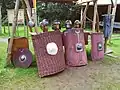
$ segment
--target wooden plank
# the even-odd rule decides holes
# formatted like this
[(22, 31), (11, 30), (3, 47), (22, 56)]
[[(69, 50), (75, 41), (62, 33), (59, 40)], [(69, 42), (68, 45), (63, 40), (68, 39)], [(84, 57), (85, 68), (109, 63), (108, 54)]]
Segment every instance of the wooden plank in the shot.
[(88, 0), (90, 1), (82, 1), (79, 3), (78, 1), (78, 4), (82, 4), (80, 5), (87, 3), (93, 2), (93, 0)]
[(9, 65), (11, 62), (11, 55), (13, 43), (14, 35), (16, 31), (16, 28), (18, 15), (19, 8), (20, 0), (16, 0), (15, 7), (15, 9), (14, 13), (15, 11), (14, 15), (14, 19), (12, 25), (12, 33), (10, 41), (8, 47), (8, 51), (7, 58), (6, 61), (7, 59), (6, 65)]

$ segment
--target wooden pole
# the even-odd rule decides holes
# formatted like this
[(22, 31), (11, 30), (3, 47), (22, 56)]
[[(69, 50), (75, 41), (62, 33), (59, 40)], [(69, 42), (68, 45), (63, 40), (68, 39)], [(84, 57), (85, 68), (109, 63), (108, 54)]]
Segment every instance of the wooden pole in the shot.
[(7, 63), (5, 64), (9, 65), (11, 62), (11, 56), (13, 43), (14, 37), (15, 31), (16, 33), (16, 28), (18, 15), (19, 8), (20, 0), (16, 0), (15, 7), (14, 15), (14, 19), (12, 25), (12, 35), (8, 46), (8, 50), (7, 59)]
[(2, 32), (2, 25), (1, 16), (2, 18), (1, 13), (1, 4), (0, 6), (0, 35)]
[(111, 7), (113, 6), (109, 5), (108, 6), (108, 14), (111, 14)]
[(94, 13), (93, 20), (92, 31), (95, 32), (96, 21), (97, 11), (97, 0), (94, 2)]
[(109, 40), (111, 43), (111, 39), (113, 32), (114, 23), (116, 14), (117, 4), (117, 0), (116, 0), (114, 6), (114, 8), (112, 10), (112, 14), (111, 27), (111, 31), (110, 35)]
[[(29, 19), (27, 13), (27, 8), (26, 10), (27, 7), (24, 0), (21, 0), (24, 10), (24, 12), (26, 19), (26, 23), (28, 23)], [(29, 26), (30, 32), (32, 32), (32, 28), (30, 27)], [(28, 35), (28, 26), (27, 28), (27, 37)]]
[[(24, 0), (25, 3), (28, 10), (27, 9), (27, 13), (29, 21), (32, 21), (32, 18), (30, 14), (30, 11), (29, 11), (31, 8), (29, 4), (29, 1), (28, 0)], [(38, 34), (38, 30), (36, 26), (36, 24), (34, 28), (36, 33)]]
[(82, 24), (83, 16), (83, 6), (81, 4), (81, 13), (80, 20)]
[(10, 29), (9, 20), (8, 22), (8, 33), (10, 37), (11, 35)]
[(99, 14), (97, 9), (97, 11), (96, 22), (96, 28), (97, 32), (100, 32), (99, 25)]
[(89, 3), (88, 1), (84, 11), (82, 20), (81, 24), (81, 28), (85, 28), (86, 22), (86, 14), (89, 7)]
[[(107, 47), (107, 43), (109, 38), (105, 37), (104, 49), (104, 53), (106, 53)], [(112, 5), (108, 5), (108, 12), (107, 12), (110, 16), (111, 12), (111, 9)]]

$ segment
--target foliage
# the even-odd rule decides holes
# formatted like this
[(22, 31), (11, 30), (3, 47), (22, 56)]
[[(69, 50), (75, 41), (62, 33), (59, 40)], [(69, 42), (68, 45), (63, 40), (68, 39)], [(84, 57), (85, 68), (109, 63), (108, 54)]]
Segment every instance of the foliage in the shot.
[[(37, 12), (38, 16), (40, 19), (40, 21), (45, 18), (48, 18), (51, 22), (56, 19), (63, 21), (65, 21), (67, 19), (71, 19), (73, 22), (75, 19), (79, 19), (80, 17), (80, 7), (81, 6), (72, 4), (60, 3), (47, 3), (47, 2), (45, 3), (41, 2), (37, 2)], [(2, 18), (4, 18), (7, 14), (7, 9), (14, 9), (15, 4), (15, 0), (3, 0), (1, 1), (2, 5)], [(20, 5), (20, 8), (22, 8), (22, 5)]]
[(49, 21), (52, 21), (56, 19), (60, 20), (64, 20), (63, 21), (67, 19), (71, 19), (73, 22), (75, 19), (79, 19), (79, 10), (80, 10), (79, 6), (71, 4), (67, 4), (53, 3), (38, 3), (38, 10), (37, 8), (38, 12), (38, 16), (42, 18), (47, 18), (51, 20)]

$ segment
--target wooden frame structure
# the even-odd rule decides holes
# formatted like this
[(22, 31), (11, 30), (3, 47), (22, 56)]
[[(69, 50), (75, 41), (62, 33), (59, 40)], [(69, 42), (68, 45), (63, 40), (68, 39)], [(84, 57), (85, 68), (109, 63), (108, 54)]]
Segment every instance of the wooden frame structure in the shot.
[[(16, 0), (15, 7), (15, 11), (14, 15), (15, 13), (13, 22), (12, 27), (12, 34), (9, 45), (8, 46), (7, 62), (6, 64), (9, 65), (11, 62), (11, 54), (13, 43), (14, 36), (16, 31), (17, 20), (19, 8), (20, 1), (21, 1), (24, 7), (26, 19), (28, 23), (29, 20), (32, 20), (31, 17), (30, 13), (31, 11), (30, 12), (31, 8), (29, 4), (28, 0)], [(94, 8), (94, 12), (93, 27), (93, 32), (95, 32), (96, 19), (97, 11), (97, 0), (92, 0), (89, 2), (84, 2), (80, 4), (87, 3), (86, 7), (84, 11), (82, 21), (83, 21), (82, 24), (82, 28), (85, 24), (86, 20), (86, 13), (88, 9), (89, 5), (90, 2), (94, 2), (95, 6)], [(74, 1), (78, 1), (76, 0), (39, 0), (37, 1), (47, 2), (51, 2), (66, 3), (73, 3)], [(36, 33), (38, 33), (37, 27), (35, 26), (34, 28)], [(32, 28), (30, 27), (29, 26), (30, 32), (32, 32)]]

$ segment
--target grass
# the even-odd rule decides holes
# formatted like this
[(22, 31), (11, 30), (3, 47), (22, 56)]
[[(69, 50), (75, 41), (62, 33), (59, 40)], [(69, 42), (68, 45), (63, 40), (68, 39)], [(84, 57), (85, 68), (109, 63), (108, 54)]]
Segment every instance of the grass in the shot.
[[(16, 27), (16, 34), (14, 35), (18, 36), (22, 36), (20, 37), (26, 36), (24, 37), (30, 36), (29, 32), (29, 28), (28, 28), (25, 26), (26, 27), (19, 25), (17, 29)], [(12, 26), (9, 26), (9, 30), (8, 31), (8, 26), (5, 26), (5, 34), (4, 31), (4, 27), (2, 27), (2, 34), (0, 34), (0, 37), (10, 37), (12, 33)], [(48, 27), (49, 31), (52, 31), (52, 28), (50, 26)], [(39, 28), (41, 27), (38, 27), (38, 31), (41, 32), (43, 31)], [(65, 29), (66, 28), (62, 28), (61, 31), (64, 31)], [(34, 32), (34, 27), (32, 31)], [(10, 36), (9, 34), (10, 31)]]
[[(13, 67), (13, 66), (6, 68), (4, 68), (6, 62), (5, 60), (7, 49), (7, 44), (5, 43), (1, 43), (0, 41), (0, 90), (28, 90), (26, 89), (33, 90), (43, 90), (45, 89), (45, 85), (44, 81), (49, 81), (50, 83), (50, 79), (52, 82), (52, 77), (51, 79), (49, 78), (42, 78), (42, 79), (38, 77), (37, 72), (38, 74), (37, 70), (37, 67), (35, 59), (34, 59), (31, 67), (26, 69), (18, 68)], [(99, 89), (96, 90), (119, 90), (120, 88), (120, 83), (116, 83), (110, 82), (112, 83), (105, 83), (104, 87), (102, 87)], [(115, 39), (111, 41), (114, 43), (110, 46), (108, 47), (111, 48), (114, 52), (114, 54), (120, 56), (119, 53), (120, 55), (120, 41), (119, 39)], [(118, 59), (113, 58), (106, 56), (105, 55), (105, 59), (102, 61), (102, 65), (103, 64), (107, 66), (114, 64), (116, 64), (120, 63), (120, 60)], [(34, 53), (32, 44), (30, 44), (30, 49), (34, 55)], [(87, 47), (88, 56), (90, 56), (90, 47)], [(21, 34), (19, 35), (24, 35), (23, 30), (24, 28), (21, 27), (21, 32), (20, 32)], [(0, 37), (7, 37), (7, 34), (3, 35)], [(95, 75), (96, 78), (100, 78), (100, 76), (99, 75)], [(31, 41), (30, 39), (30, 43), (33, 43)], [(52, 90), (48, 88), (47, 90)], [(61, 29), (64, 30), (64, 29), (65, 28)], [(91, 60), (90, 62), (92, 63)]]

